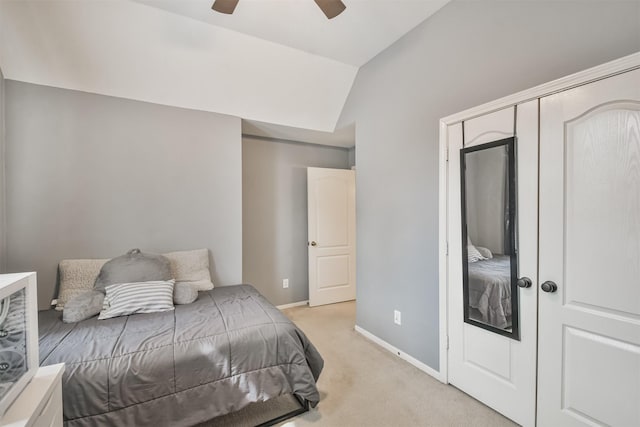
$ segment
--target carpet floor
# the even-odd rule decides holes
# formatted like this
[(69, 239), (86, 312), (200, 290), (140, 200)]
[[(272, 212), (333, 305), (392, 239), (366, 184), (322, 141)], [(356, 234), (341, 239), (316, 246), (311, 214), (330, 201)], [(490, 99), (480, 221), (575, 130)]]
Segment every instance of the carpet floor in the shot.
[[(441, 383), (393, 354), (373, 343), (354, 331), (355, 319), (355, 301), (310, 308), (305, 306), (288, 309), (284, 311), (305, 333), (318, 349), (326, 362), (318, 383), (321, 399), (317, 407), (304, 414), (279, 424), (284, 427), (327, 426), (332, 427), (443, 426), (485, 426), (489, 427), (516, 426), (513, 422), (455, 388)], [(286, 396), (263, 403), (254, 404), (238, 412), (215, 419), (199, 427), (246, 427), (253, 426), (296, 408), (298, 403), (292, 398)]]

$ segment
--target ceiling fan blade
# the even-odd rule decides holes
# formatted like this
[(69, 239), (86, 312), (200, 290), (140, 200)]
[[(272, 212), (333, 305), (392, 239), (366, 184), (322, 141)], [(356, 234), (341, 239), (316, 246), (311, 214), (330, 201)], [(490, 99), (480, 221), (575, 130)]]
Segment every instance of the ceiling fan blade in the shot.
[(344, 11), (347, 8), (341, 0), (314, 0), (319, 7), (327, 17), (328, 19), (332, 19)]
[(215, 0), (211, 8), (215, 11), (226, 14), (232, 14), (237, 6), (239, 0)]

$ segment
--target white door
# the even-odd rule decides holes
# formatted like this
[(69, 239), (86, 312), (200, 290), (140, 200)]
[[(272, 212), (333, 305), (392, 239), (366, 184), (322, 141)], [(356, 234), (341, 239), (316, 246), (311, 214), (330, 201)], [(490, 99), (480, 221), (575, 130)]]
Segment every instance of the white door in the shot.
[(309, 305), (314, 306), (352, 300), (356, 298), (355, 245), (355, 174), (353, 170), (307, 168), (308, 188), (308, 233), (309, 281)]
[(640, 426), (640, 70), (636, 70), (541, 99), (540, 192), (540, 283), (550, 282), (539, 293), (539, 345), (538, 418), (540, 426), (606, 425), (617, 426)]
[[(532, 101), (518, 106), (517, 111), (517, 140), (516, 144), (518, 269), (519, 276), (530, 278), (534, 286), (527, 288), (518, 288), (520, 340), (508, 337), (464, 321), (461, 198), (461, 150), (463, 146), (462, 124), (449, 126), (448, 137), (448, 254), (448, 330), (449, 340), (448, 363), (448, 382), (522, 425), (532, 427), (535, 423), (537, 300), (536, 290), (537, 276), (537, 182), (538, 138), (538, 101)], [(513, 136), (514, 124), (514, 107), (464, 122), (464, 139), (466, 148)], [(491, 198), (490, 194), (483, 193), (483, 185), (491, 185), (480, 179), (473, 180), (471, 175), (467, 175), (466, 196), (487, 200)], [(474, 231), (468, 226), (469, 234), (475, 245), (486, 247), (500, 244), (491, 242), (500, 240), (487, 235), (487, 229)], [(468, 187), (474, 181), (480, 189), (474, 197)], [(492, 227), (492, 215), (486, 215), (485, 226)], [(494, 248), (494, 252), (503, 253), (507, 252)], [(482, 304), (478, 298), (478, 308)], [(467, 173), (470, 167), (467, 163)]]

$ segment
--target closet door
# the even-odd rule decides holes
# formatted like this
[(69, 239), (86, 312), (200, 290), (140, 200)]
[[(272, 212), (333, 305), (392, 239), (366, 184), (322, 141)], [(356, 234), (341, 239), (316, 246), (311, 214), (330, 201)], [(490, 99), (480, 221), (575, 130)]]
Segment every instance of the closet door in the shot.
[(540, 158), (540, 252), (538, 414), (538, 426), (610, 425), (615, 426), (640, 426), (640, 70), (635, 70), (541, 99)]
[[(450, 126), (448, 132), (448, 277), (448, 382), (522, 425), (532, 427), (535, 423), (537, 298), (537, 211), (538, 157), (538, 100), (517, 106), (517, 139), (509, 141), (514, 135), (514, 107), (464, 122), (464, 140), (461, 123)], [(491, 259), (468, 262), (471, 253), (465, 232), (474, 247), (487, 248), (492, 252)], [(505, 185), (514, 187), (514, 206), (504, 205)], [(515, 285), (517, 278), (527, 276), (534, 286), (522, 288)], [(508, 159), (512, 153), (515, 164), (509, 166), (496, 160), (496, 153)], [(506, 242), (504, 231), (512, 226), (515, 231), (514, 242)], [(504, 211), (516, 207), (515, 221), (510, 224)], [(515, 182), (506, 181), (505, 167), (513, 171)], [(507, 262), (506, 278), (501, 266), (503, 259)], [(511, 300), (515, 288), (515, 304)]]

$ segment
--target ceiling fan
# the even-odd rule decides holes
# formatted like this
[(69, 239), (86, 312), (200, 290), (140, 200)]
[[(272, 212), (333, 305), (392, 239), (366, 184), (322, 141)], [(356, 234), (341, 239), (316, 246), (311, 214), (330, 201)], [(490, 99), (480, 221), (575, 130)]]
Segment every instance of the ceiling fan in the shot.
[[(344, 11), (347, 8), (341, 0), (313, 0), (327, 17), (328, 19), (332, 19)], [(239, 0), (215, 0), (212, 6), (212, 9), (218, 12), (226, 14), (232, 14), (237, 6)]]

